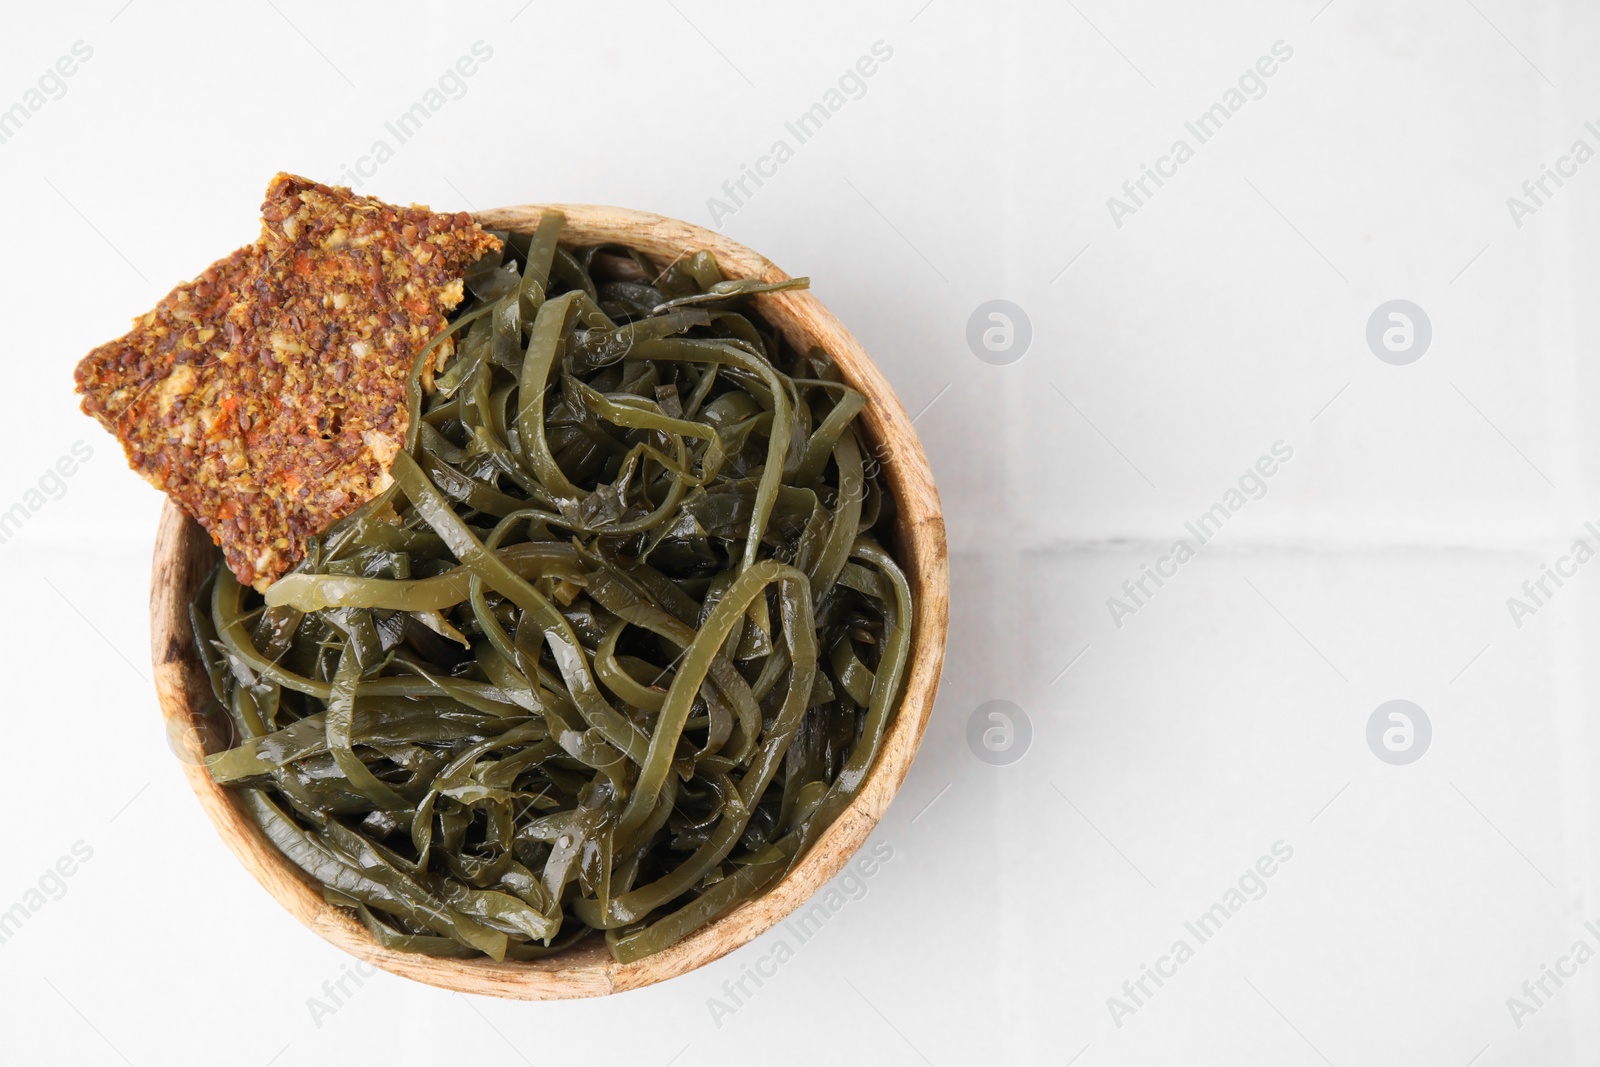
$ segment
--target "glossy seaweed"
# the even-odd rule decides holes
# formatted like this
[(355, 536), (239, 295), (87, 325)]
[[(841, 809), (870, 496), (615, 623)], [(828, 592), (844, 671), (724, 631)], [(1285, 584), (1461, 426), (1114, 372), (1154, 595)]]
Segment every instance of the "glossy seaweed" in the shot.
[(618, 961), (654, 953), (774, 885), (855, 797), (890, 722), (904, 681), (912, 607), (909, 583), (876, 536), (892, 524), (893, 504), (855, 428), (863, 402), (823, 351), (796, 352), (752, 309), (751, 294), (806, 285), (724, 280), (711, 254), (685, 255), (662, 270), (625, 246), (562, 247), (560, 214), (549, 212), (532, 235), (505, 234), (505, 249), (469, 271), (468, 299), (430, 350), (455, 349), (439, 374), (419, 355), (410, 393), (408, 446), (392, 462), (393, 486), (314, 540), (307, 558), (260, 597), (219, 566), (191, 612), (201, 654), (236, 744), (206, 760), (272, 842), (390, 948), (441, 955), (536, 959), (600, 930)]

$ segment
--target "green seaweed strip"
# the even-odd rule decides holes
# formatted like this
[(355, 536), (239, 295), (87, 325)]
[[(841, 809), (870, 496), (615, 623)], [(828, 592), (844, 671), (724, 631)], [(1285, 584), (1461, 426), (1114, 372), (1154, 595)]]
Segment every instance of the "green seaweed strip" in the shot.
[(378, 780), (353, 751), (351, 735), (360, 669), (353, 647), (347, 644), (340, 654), (338, 667), (331, 687), (325, 718), (325, 735), (328, 749), (353, 790), (370, 800), (378, 810), (397, 811), (408, 810), (411, 806), (405, 799)]
[(528, 254), (519, 287), (519, 294), (532, 310), (542, 304), (549, 288), (551, 268), (557, 248), (559, 234), (565, 221), (564, 215), (558, 211), (550, 210), (543, 213), (533, 235), (530, 237)]

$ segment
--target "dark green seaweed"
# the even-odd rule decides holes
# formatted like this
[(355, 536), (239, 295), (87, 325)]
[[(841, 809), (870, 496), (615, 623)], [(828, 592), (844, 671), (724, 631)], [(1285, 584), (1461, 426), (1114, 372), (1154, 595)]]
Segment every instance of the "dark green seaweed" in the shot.
[(549, 212), (533, 235), (503, 234), (505, 249), (468, 272), (468, 298), (430, 352), (450, 341), (455, 354), (425, 385), (420, 355), (411, 382), (409, 445), (394, 459), (392, 488), (316, 538), (304, 560), (260, 597), (219, 566), (193, 611), (198, 643), (237, 747), (207, 757), (214, 778), (234, 788), (265, 835), (389, 948), (437, 955), (537, 959), (598, 930), (621, 962), (656, 952), (769, 888), (795, 865), (857, 793), (895, 711), (905, 674), (912, 607), (907, 579), (876, 539), (894, 511), (854, 425), (863, 402), (820, 348), (799, 354), (752, 308), (752, 294), (805, 286), (725, 280), (711, 254), (684, 256), (661, 273), (629, 248), (563, 248), (560, 215)]

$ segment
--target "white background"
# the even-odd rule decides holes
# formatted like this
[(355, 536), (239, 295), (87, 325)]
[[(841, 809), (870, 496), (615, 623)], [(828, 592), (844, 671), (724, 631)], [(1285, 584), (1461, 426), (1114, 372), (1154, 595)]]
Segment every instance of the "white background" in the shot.
[[(1519, 628), (1505, 603), (1600, 516), (1593, 329), (1600, 162), (1589, 164), (1517, 227), (1505, 202), (1600, 119), (1600, 11), (1577, 0), (1325, 0), (737, 3), (725, 0), (364, 4), (104, 2), (31, 6), (0, 40), (0, 109), (18, 101), (79, 40), (94, 54), (0, 150), (7, 380), (0, 511), (22, 501), (77, 440), (94, 453), (0, 550), (5, 656), (2, 911), (81, 840), (94, 854), (0, 951), (0, 1062), (128, 1065), (397, 1063), (887, 1063), (1413, 1065), (1580, 1064), (1600, 1058), (1600, 961), (1518, 1019), (1506, 1004), (1599, 921), (1594, 648), (1600, 637), (1600, 563), (1587, 565)], [(360, 190), (449, 210), (558, 199), (624, 205), (710, 224), (713, 198), (880, 40), (893, 58), (720, 227), (813, 285), (874, 355), (914, 415), (941, 485), (951, 535), (954, 605), (944, 685), (921, 754), (877, 835), (894, 859), (730, 1016), (710, 999), (775, 950), (784, 931), (666, 986), (591, 1002), (534, 1004), (465, 998), (378, 974), (328, 1016), (309, 1008), (347, 959), (296, 924), (234, 863), (200, 812), (165, 741), (148, 678), (147, 567), (160, 502), (71, 396), (72, 364), (183, 279), (254, 236), (262, 189), (279, 168), (334, 182), (478, 40), (494, 55)], [(1294, 455), (1200, 555), (1118, 628), (1106, 602), (1280, 440)], [(1116, 226), (1106, 204), (1280, 40), (1294, 55), (1142, 208)], [(1157, 959), (1277, 841), (1293, 858), (1135, 1013), (1115, 1020), (1106, 1000)], [(1432, 347), (1409, 367), (1380, 363), (1364, 340), (1369, 314), (1396, 297), (1417, 302), (1433, 322)], [(978, 360), (965, 339), (969, 314), (994, 297), (1025, 308), (1034, 337), (1023, 359), (1002, 367)], [(1434, 738), (1419, 762), (1391, 767), (1367, 748), (1367, 717), (1395, 697), (1425, 708)], [(991, 699), (1024, 708), (1033, 738), (1019, 762), (992, 767), (968, 747), (968, 720)]]

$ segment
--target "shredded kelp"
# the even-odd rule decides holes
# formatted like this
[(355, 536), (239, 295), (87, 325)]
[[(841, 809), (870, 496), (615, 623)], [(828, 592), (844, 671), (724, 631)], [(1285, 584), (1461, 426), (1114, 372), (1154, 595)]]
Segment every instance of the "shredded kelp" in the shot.
[(394, 457), (390, 489), (314, 539), (300, 564), (259, 596), (219, 565), (191, 612), (198, 645), (236, 745), (206, 759), (271, 841), (387, 947), (429, 954), (527, 960), (558, 951), (597, 930), (621, 962), (658, 951), (774, 885), (839, 815), (859, 789), (895, 711), (906, 667), (912, 604), (907, 579), (877, 537), (893, 523), (893, 504), (853, 422), (864, 404), (824, 351), (794, 352), (752, 308), (751, 294), (805, 285), (724, 280), (712, 254), (686, 255), (663, 269), (628, 247), (563, 248), (560, 215), (547, 213), (533, 235), (503, 234), (505, 248), (468, 271), (467, 299), (446, 331), (456, 354), (437, 374), (420, 354), (411, 388), (407, 446)]

